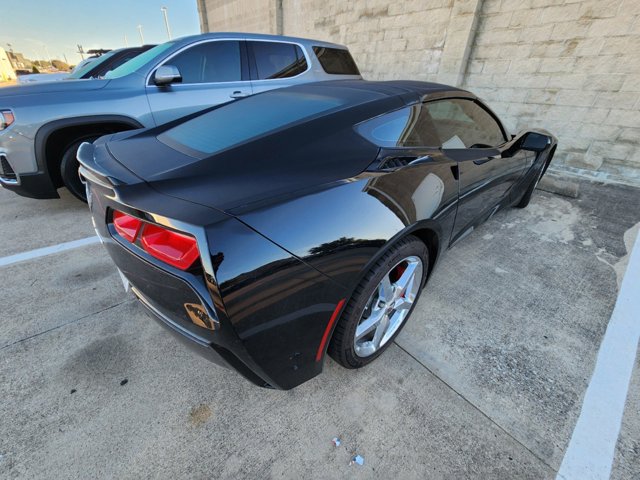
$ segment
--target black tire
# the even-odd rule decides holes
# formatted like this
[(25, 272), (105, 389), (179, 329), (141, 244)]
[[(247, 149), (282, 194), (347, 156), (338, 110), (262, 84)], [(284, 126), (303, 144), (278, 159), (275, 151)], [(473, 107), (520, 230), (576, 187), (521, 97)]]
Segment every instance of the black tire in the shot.
[[(388, 249), (363, 278), (347, 304), (334, 331), (329, 347), (328, 352), (333, 359), (346, 368), (353, 369), (362, 367), (373, 361), (385, 351), (406, 324), (410, 317), (422, 291), (429, 266), (429, 253), (425, 244), (415, 236), (409, 235)], [(356, 352), (354, 344), (356, 329), (361, 320), (370, 298), (382, 280), (399, 262), (408, 257), (418, 257), (422, 262), (422, 271), (418, 293), (401, 325), (389, 340), (374, 353), (365, 357), (359, 356)]]
[(60, 166), (61, 177), (66, 188), (77, 198), (86, 203), (87, 201), (85, 188), (78, 175), (79, 163), (76, 157), (78, 149), (81, 143), (86, 142), (92, 142), (99, 138), (98, 136), (90, 136), (75, 141), (68, 146), (64, 151)]
[(526, 208), (528, 205), (539, 182), (542, 178), (546, 172), (554, 156), (556, 149), (555, 145), (551, 150), (546, 159), (540, 171), (530, 184), (525, 193), (518, 204), (515, 205), (516, 208)]
[(542, 166), (540, 171), (539, 171), (531, 182), (525, 193), (519, 202), (514, 206), (517, 208), (526, 208), (530, 202), (534, 192), (540, 180), (543, 176), (546, 170), (546, 164)]

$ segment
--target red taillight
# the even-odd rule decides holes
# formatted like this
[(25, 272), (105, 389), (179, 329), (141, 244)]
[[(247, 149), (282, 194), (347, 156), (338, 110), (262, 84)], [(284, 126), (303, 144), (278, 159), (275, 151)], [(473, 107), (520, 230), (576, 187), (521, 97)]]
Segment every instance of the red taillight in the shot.
[(154, 225), (146, 224), (141, 235), (141, 242), (144, 250), (154, 257), (179, 269), (185, 270), (192, 266), (195, 261), (199, 258), (199, 254), (195, 238)]
[(192, 236), (167, 229), (163, 227), (147, 223), (137, 218), (116, 210), (113, 210), (113, 225), (118, 234), (129, 242), (134, 243), (138, 237), (145, 251), (154, 257), (170, 265), (183, 270), (190, 268), (199, 257), (199, 253), (196, 240)]
[(121, 236), (130, 242), (134, 242), (139, 232), (142, 225), (142, 221), (134, 217), (118, 211), (114, 211), (113, 216), (113, 223), (116, 230)]

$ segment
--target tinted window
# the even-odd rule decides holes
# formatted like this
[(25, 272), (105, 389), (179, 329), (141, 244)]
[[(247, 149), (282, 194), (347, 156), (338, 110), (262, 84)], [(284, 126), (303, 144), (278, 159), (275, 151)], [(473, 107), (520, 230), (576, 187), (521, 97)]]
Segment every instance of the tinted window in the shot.
[(377, 145), (389, 147), (402, 147), (429, 146), (447, 148), (464, 148), (498, 146), (506, 141), (498, 124), (488, 112), (471, 100), (451, 99), (415, 105), (391, 112), (359, 124), (356, 128), (359, 133)]
[(115, 50), (102, 55), (102, 56), (97, 59), (87, 63), (79, 69), (73, 71), (67, 78), (72, 79), (79, 79), (101, 64), (106, 62), (113, 56), (118, 52)]
[(307, 63), (303, 53), (299, 46), (292, 44), (276, 42), (248, 42), (253, 51), (258, 79), (266, 79), (285, 78), (295, 76), (307, 70)]
[(357, 131), (366, 138), (378, 145), (389, 147), (434, 146), (439, 146), (440, 142), (427, 111), (418, 104), (388, 113), (362, 123), (357, 126)]
[(165, 51), (174, 45), (174, 42), (168, 42), (154, 47), (139, 55), (130, 61), (111, 71), (106, 74), (104, 78), (120, 78), (136, 71), (140, 68), (153, 60)]
[(432, 119), (440, 141), (440, 145), (444, 148), (492, 147), (504, 143), (505, 139), (500, 127), (494, 118), (483, 108), (472, 100), (458, 99), (445, 100), (425, 103), (424, 107)]
[(122, 56), (116, 60), (106, 67), (107, 71), (100, 74), (105, 74), (112, 70), (116, 69), (117, 68), (130, 60), (134, 58), (140, 53), (142, 52), (139, 51), (132, 51)]
[(176, 66), (182, 75), (182, 84), (188, 84), (241, 81), (241, 68), (240, 45), (238, 41), (214, 41), (200, 44), (189, 48), (167, 61), (166, 64)]
[(349, 51), (347, 50), (315, 46), (313, 50), (319, 60), (321, 65), (326, 73), (333, 74), (356, 75), (360, 74), (358, 69)]
[(160, 141), (178, 150), (198, 158), (203, 158), (250, 139), (278, 129), (287, 125), (336, 109), (344, 103), (340, 100), (329, 96), (309, 94), (295, 96), (274, 90), (268, 94), (258, 95), (224, 105), (178, 125), (164, 132), (157, 137)]

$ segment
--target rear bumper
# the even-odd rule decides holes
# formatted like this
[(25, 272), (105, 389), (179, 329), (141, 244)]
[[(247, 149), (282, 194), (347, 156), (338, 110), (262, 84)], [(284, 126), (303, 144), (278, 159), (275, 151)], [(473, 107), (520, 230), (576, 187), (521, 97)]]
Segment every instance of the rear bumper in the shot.
[[(102, 145), (83, 144), (78, 151), (82, 174), (89, 187), (88, 201), (95, 227), (113, 261), (131, 284), (137, 296), (154, 319), (207, 359), (229, 366), (258, 386), (289, 390), (322, 372), (326, 343), (322, 342), (338, 300), (344, 297), (344, 288), (238, 220), (224, 212), (160, 193), (119, 164)], [(180, 270), (149, 255), (137, 239), (132, 242), (121, 237), (115, 229), (111, 217), (114, 209), (163, 227), (187, 233), (196, 239), (201, 261), (187, 271)]]
[[(109, 254), (131, 286), (131, 290), (144, 307), (149, 316), (176, 337), (191, 350), (217, 365), (233, 369), (258, 386), (271, 387), (271, 383), (261, 376), (261, 372), (251, 364), (251, 359), (231, 327), (221, 328), (220, 319), (211, 299), (211, 295), (203, 281), (196, 275), (186, 272), (170, 271), (155, 265), (153, 259), (141, 257), (141, 252), (134, 252), (119, 243), (111, 234), (110, 230), (99, 226), (97, 229)], [(208, 318), (207, 326), (197, 325), (189, 315), (187, 306), (195, 306), (202, 311), (206, 311)]]
[(207, 340), (196, 335), (184, 328), (161, 312), (159, 308), (154, 305), (152, 301), (145, 297), (137, 288), (133, 287), (132, 291), (144, 307), (149, 316), (168, 331), (190, 349), (215, 364), (227, 368), (232, 368)]

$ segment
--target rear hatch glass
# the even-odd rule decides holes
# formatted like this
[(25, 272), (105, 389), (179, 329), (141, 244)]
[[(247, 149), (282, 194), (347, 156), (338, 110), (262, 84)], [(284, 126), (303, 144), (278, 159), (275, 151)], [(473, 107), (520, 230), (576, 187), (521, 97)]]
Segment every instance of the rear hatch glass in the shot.
[(344, 104), (343, 100), (330, 96), (310, 93), (293, 95), (282, 92), (272, 91), (267, 95), (258, 95), (224, 105), (171, 128), (158, 135), (157, 140), (180, 152), (196, 158), (205, 158), (247, 141), (275, 131), (300, 121), (324, 114), (340, 108)]

